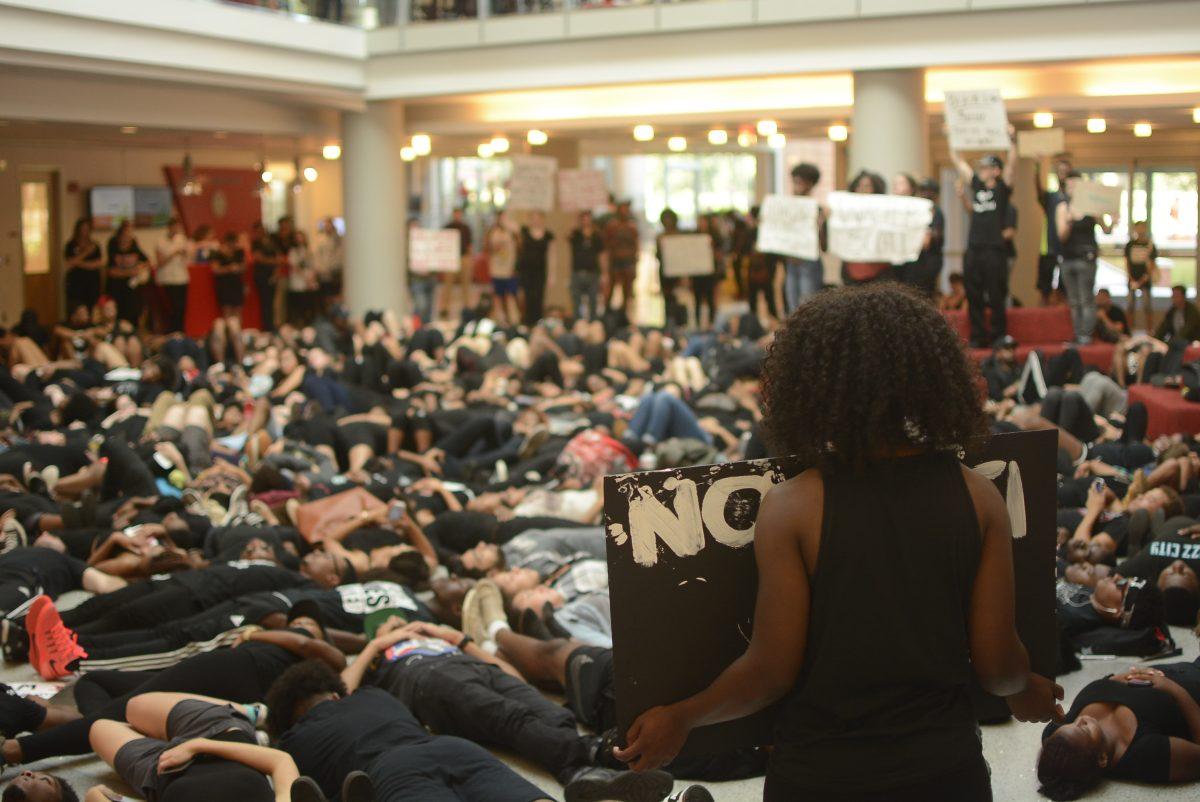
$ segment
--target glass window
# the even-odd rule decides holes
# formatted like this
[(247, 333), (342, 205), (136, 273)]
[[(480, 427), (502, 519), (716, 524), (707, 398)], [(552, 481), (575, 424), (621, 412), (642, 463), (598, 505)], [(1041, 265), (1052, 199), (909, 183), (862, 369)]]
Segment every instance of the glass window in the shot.
[(46, 274), (50, 272), (50, 228), (49, 185), (43, 181), (28, 181), (21, 183), (21, 211), (23, 268), (26, 275)]
[(646, 221), (656, 226), (663, 209), (670, 208), (679, 216), (681, 228), (694, 228), (698, 214), (731, 210), (747, 212), (754, 203), (756, 183), (757, 158), (750, 154), (711, 153), (629, 157), (644, 160), (643, 181), (644, 212)]

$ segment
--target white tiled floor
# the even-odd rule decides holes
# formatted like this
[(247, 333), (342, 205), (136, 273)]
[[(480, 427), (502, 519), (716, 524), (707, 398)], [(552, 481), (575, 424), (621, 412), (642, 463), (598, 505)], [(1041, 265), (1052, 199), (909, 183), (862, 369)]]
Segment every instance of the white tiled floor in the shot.
[[(1034, 765), (1040, 740), (1040, 726), (1010, 723), (984, 728), (984, 750), (993, 774), (993, 788), (996, 802), (1029, 802), (1037, 799)], [(104, 782), (117, 789), (129, 793), (107, 767), (90, 756), (47, 761), (37, 768), (58, 773), (76, 786), (80, 793), (92, 784)], [(1098, 800), (1154, 800), (1160, 802), (1200, 799), (1200, 787), (1195, 785), (1165, 788), (1156, 788), (1114, 783), (1110, 783), (1087, 798)], [(1087, 682), (1125, 668), (1133, 663), (1126, 660), (1113, 661), (1086, 661), (1081, 670), (1065, 676), (1060, 681), (1065, 690), (1068, 703)], [(718, 802), (750, 802), (761, 799), (762, 780), (752, 780), (732, 783), (710, 784), (709, 788)], [(517, 770), (557, 800), (562, 800), (561, 788), (546, 773), (519, 759), (502, 756)], [(4, 666), (0, 671), (0, 682), (37, 682), (36, 673), (27, 666)], [(1173, 634), (1185, 653), (1176, 660), (1194, 660), (1200, 652), (1195, 636), (1187, 630), (1174, 629)], [(14, 770), (8, 769), (4, 776), (11, 776)]]

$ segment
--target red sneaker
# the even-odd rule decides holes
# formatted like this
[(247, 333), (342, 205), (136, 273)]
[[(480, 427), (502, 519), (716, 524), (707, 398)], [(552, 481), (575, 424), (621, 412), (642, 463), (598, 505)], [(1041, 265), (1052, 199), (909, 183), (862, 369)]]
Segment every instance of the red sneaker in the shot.
[(53, 608), (53, 602), (48, 596), (43, 594), (33, 599), (27, 612), (23, 624), (24, 629), (29, 641), (28, 665), (37, 667), (40, 651), (33, 635), (34, 630), (41, 613), (48, 606)]
[(78, 644), (76, 634), (66, 627), (53, 604), (42, 604), (36, 618), (34, 627), (30, 632), (31, 643), (37, 643), (38, 659), (33, 665), (44, 679), (51, 681), (69, 676), (73, 671), (71, 665), (88, 655)]

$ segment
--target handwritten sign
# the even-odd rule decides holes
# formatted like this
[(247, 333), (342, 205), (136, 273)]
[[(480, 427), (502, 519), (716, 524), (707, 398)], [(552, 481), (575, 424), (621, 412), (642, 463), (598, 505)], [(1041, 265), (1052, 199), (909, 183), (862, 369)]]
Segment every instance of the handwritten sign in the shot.
[(1065, 149), (1065, 131), (1059, 128), (1018, 131), (1017, 135), (1018, 155), (1022, 157), (1033, 158), (1061, 154)]
[(554, 208), (554, 178), (558, 163), (553, 157), (533, 156), (517, 156), (512, 159), (512, 171), (509, 188), (508, 208), (514, 210), (533, 210), (547, 212)]
[(819, 206), (816, 200), (810, 197), (773, 195), (766, 197), (761, 207), (756, 249), (762, 253), (777, 254), (812, 260), (819, 258), (819, 241), (818, 234)]
[(461, 233), (455, 229), (432, 229), (414, 228), (409, 231), (409, 270), (415, 274), (446, 273), (456, 273), (462, 268), (461, 255)]
[(1109, 186), (1093, 181), (1080, 180), (1075, 183), (1071, 196), (1071, 206), (1079, 215), (1091, 215), (1099, 220), (1106, 214), (1114, 219), (1120, 216), (1122, 191), (1120, 187), (1114, 186)]
[(589, 211), (606, 206), (609, 199), (609, 193), (604, 173), (598, 170), (584, 169), (564, 169), (557, 172), (559, 207), (566, 211)]
[(663, 274), (668, 277), (680, 277), (712, 274), (715, 268), (712, 241), (708, 234), (675, 234), (662, 237), (660, 241), (660, 248), (663, 265)]
[(998, 89), (988, 90), (952, 91), (945, 92), (944, 114), (949, 136), (950, 148), (960, 151), (980, 151), (1007, 150), (1011, 143), (1005, 106)]
[(926, 233), (933, 216), (933, 203), (927, 199), (904, 196), (836, 192), (829, 194), (828, 246), (830, 251), (845, 261), (860, 262), (886, 262), (901, 264), (914, 261), (922, 250)]

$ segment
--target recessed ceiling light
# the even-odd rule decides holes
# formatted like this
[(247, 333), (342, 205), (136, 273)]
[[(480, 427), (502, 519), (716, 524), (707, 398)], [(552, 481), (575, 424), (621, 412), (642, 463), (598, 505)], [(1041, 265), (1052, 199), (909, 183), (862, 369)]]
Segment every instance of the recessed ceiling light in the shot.
[(432, 149), (432, 142), (431, 137), (427, 134), (415, 134), (411, 140), (411, 144), (415, 152), (418, 156), (426, 156), (430, 154)]
[(835, 124), (830, 126), (829, 127), (827, 132), (829, 140), (836, 142), (843, 142), (848, 140), (848, 127), (843, 124)]
[(135, 134), (138, 130), (138, 126), (127, 125), (129, 126), (122, 126), (120, 130), (122, 134)]
[(764, 120), (757, 123), (757, 133), (761, 136), (766, 137), (770, 137), (778, 132), (778, 123), (772, 120)]
[(634, 126), (633, 132), (633, 136), (636, 141), (643, 142), (654, 140), (655, 132), (653, 126), (645, 124)]
[(1133, 135), (1140, 138), (1146, 138), (1152, 136), (1153, 131), (1151, 123), (1146, 122), (1140, 122), (1133, 125)]
[(341, 146), (335, 143), (324, 145), (322, 152), (323, 157), (327, 160), (336, 160), (340, 158), (342, 151)]
[(1087, 120), (1086, 129), (1089, 133), (1098, 134), (1106, 132), (1107, 128), (1107, 124), (1105, 118), (1099, 117), (1092, 117)]
[(1033, 116), (1033, 126), (1040, 129), (1051, 128), (1054, 124), (1054, 118), (1052, 113), (1048, 112), (1036, 112)]
[(674, 152), (682, 152), (687, 150), (687, 139), (682, 136), (673, 136), (668, 139), (668, 149)]
[(527, 139), (528, 143), (533, 146), (541, 146), (547, 144), (549, 138), (547, 132), (537, 129), (528, 130)]
[(715, 146), (722, 146), (727, 144), (729, 138), (727, 130), (721, 129), (713, 129), (708, 132), (708, 139), (709, 143)]

